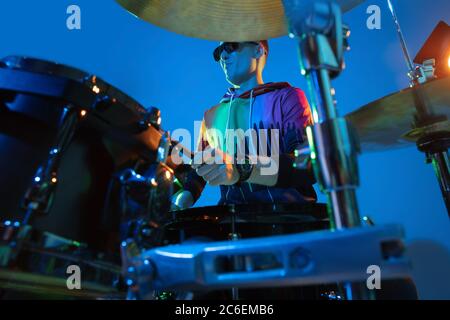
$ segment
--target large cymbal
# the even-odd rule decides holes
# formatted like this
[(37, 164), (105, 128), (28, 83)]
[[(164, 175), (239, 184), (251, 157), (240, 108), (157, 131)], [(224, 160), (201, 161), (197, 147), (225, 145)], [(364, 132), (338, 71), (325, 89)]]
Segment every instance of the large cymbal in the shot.
[[(253, 41), (267, 39), (287, 35), (287, 30), (282, 2), (281, 0), (115, 0), (121, 5), (136, 16), (165, 29), (191, 37), (221, 41)], [(336, 0), (345, 13), (365, 0)]]
[(448, 119), (426, 127), (418, 128), (413, 128), (414, 116), (416, 112), (414, 101), (414, 88), (409, 88), (375, 101), (351, 113), (346, 116), (356, 130), (361, 143), (362, 151), (380, 151), (414, 145), (417, 139), (429, 133), (441, 131), (450, 132), (450, 77), (430, 81), (421, 86), (428, 106), (433, 110), (434, 115), (439, 115), (446, 116)]

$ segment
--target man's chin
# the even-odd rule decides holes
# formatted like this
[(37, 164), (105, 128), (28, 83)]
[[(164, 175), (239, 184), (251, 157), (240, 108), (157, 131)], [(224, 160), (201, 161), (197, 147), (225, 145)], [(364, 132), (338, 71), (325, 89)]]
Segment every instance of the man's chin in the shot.
[(239, 86), (235, 80), (231, 80), (230, 78), (226, 78), (227, 82), (234, 87)]
[(226, 78), (229, 83), (234, 86), (239, 86), (246, 81), (246, 77), (239, 76), (241, 77), (228, 77)]

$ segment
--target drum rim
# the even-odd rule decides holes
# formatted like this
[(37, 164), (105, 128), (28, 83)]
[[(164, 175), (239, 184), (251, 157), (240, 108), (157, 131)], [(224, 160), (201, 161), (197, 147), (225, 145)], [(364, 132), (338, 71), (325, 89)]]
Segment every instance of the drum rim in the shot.
[(8, 68), (18, 70), (22, 70), (31, 72), (65, 77), (76, 81), (81, 81), (89, 76), (90, 74), (78, 68), (48, 60), (25, 56), (18, 56), (12, 55), (6, 57), (1, 60)]
[[(165, 227), (171, 229), (183, 224), (190, 223), (199, 224), (204, 223), (225, 224), (238, 223), (236, 224), (249, 223), (256, 223), (261, 225), (266, 224), (277, 224), (314, 223), (328, 220), (327, 205), (322, 203), (310, 203), (308, 204), (258, 204), (256, 205), (248, 204), (198, 207), (172, 212), (175, 216), (173, 220), (165, 224)], [(283, 217), (287, 216), (296, 217), (289, 221), (287, 219), (283, 221)], [(249, 212), (253, 208), (259, 209), (259, 212)], [(219, 209), (219, 212), (211, 213), (204, 213), (208, 211), (214, 212), (214, 209)], [(274, 208), (272, 212), (267, 209)], [(261, 212), (262, 207), (265, 211)], [(283, 213), (283, 208), (286, 212)]]
[(12, 55), (0, 60), (7, 68), (52, 76), (61, 77), (79, 82), (87, 86), (97, 94), (107, 96), (113, 99), (117, 102), (124, 105), (132, 106), (132, 110), (136, 112), (138, 116), (142, 116), (143, 114), (147, 113), (147, 109), (140, 103), (116, 87), (96, 75), (75, 67), (49, 60), (26, 56)]

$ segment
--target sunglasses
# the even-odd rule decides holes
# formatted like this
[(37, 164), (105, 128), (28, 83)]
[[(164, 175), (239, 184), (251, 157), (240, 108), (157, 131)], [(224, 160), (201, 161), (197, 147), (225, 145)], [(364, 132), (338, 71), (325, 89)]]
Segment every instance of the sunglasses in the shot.
[(213, 55), (215, 61), (218, 62), (220, 61), (223, 51), (225, 51), (229, 54), (240, 49), (243, 44), (252, 44), (259, 45), (259, 42), (225, 42), (219, 46), (214, 50)]

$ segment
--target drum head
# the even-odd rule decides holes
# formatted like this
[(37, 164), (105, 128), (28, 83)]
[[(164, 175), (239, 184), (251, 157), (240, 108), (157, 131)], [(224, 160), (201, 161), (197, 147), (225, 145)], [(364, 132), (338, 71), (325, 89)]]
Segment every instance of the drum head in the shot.
[(164, 226), (166, 239), (164, 244), (184, 242), (188, 239), (198, 239), (216, 241), (227, 240), (237, 235), (238, 238), (248, 238), (295, 233), (326, 229), (330, 227), (327, 212), (327, 206), (323, 204), (259, 204), (257, 205), (232, 205), (199, 207), (175, 212), (175, 219)]

